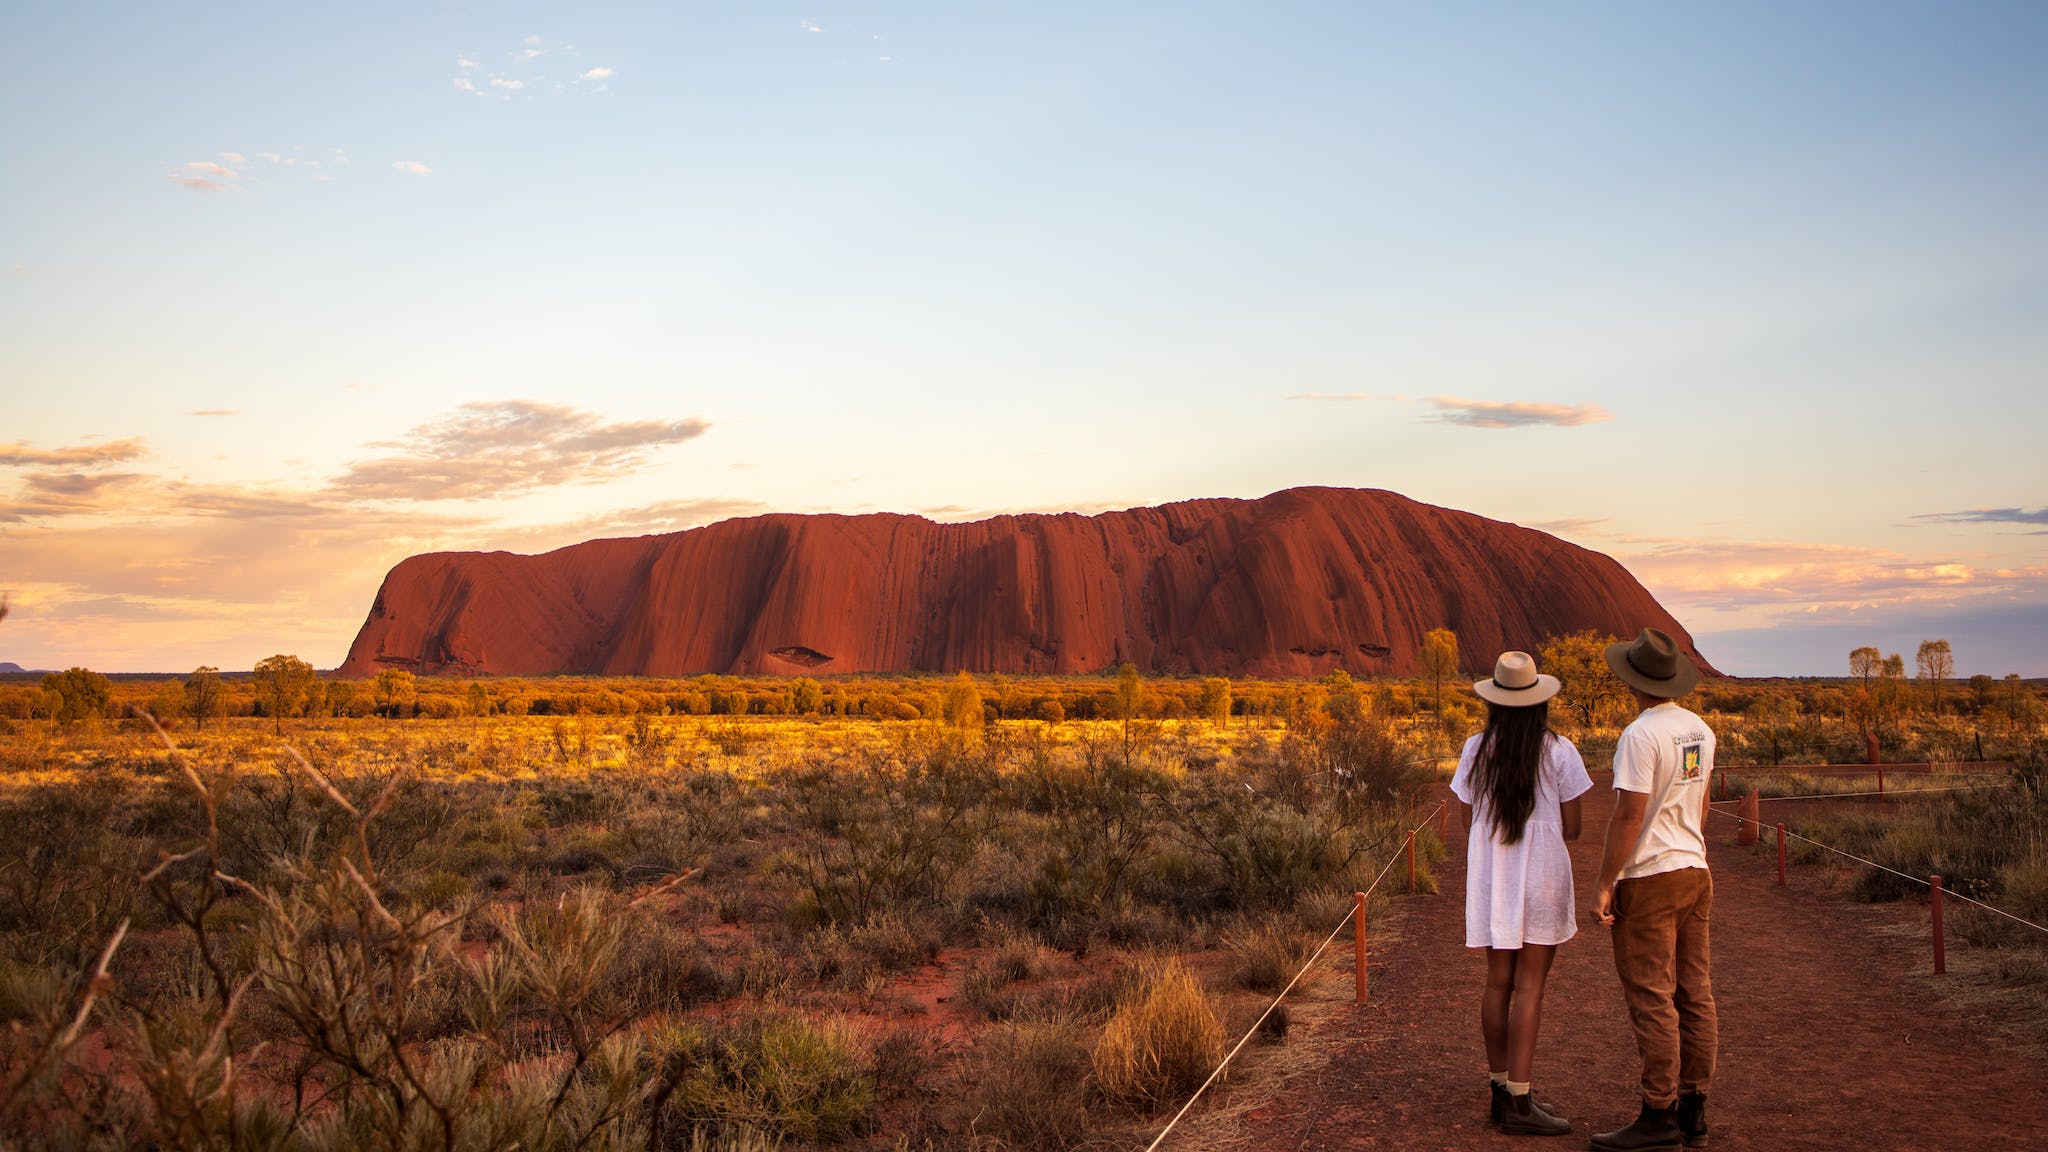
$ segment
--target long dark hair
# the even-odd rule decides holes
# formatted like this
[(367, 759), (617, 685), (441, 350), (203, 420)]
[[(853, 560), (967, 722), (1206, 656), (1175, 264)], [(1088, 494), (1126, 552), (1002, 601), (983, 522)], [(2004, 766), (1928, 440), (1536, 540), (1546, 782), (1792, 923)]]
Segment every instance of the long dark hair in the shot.
[(1548, 701), (1530, 705), (1508, 706), (1487, 703), (1488, 719), (1474, 754), (1475, 793), (1487, 797), (1492, 821), (1502, 844), (1513, 845), (1520, 841), (1534, 808), (1537, 780), (1546, 741), (1550, 735), (1547, 723)]

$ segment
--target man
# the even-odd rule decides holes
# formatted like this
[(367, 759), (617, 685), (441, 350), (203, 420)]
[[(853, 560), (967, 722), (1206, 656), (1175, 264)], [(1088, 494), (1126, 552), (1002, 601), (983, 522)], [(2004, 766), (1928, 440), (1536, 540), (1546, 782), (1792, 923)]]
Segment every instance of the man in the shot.
[(1713, 895), (1703, 832), (1716, 739), (1699, 716), (1674, 702), (1697, 685), (1698, 670), (1665, 632), (1652, 628), (1606, 649), (1608, 665), (1632, 692), (1640, 714), (1620, 735), (1612, 763), (1617, 803), (1609, 823), (1594, 910), (1600, 924), (1611, 926), (1615, 960), (1642, 1060), (1642, 1109), (1633, 1124), (1592, 1137), (1592, 1148), (1601, 1152), (1671, 1152), (1706, 1143), (1705, 1096), (1714, 1069), (1718, 1030), (1709, 974), (1708, 928)]

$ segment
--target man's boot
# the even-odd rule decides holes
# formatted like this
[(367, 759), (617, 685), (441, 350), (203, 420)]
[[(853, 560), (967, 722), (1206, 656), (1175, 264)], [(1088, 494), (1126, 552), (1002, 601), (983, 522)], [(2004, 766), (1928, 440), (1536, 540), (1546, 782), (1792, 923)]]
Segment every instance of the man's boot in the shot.
[(1510, 1094), (1504, 1084), (1489, 1079), (1490, 1091), (1490, 1122), (1497, 1126), (1502, 1123)]
[(1596, 1152), (1682, 1152), (1684, 1141), (1676, 1119), (1677, 1106), (1658, 1108), (1645, 1101), (1637, 1119), (1628, 1126), (1611, 1132), (1596, 1134), (1592, 1137), (1591, 1148)]
[(1531, 1092), (1517, 1096), (1510, 1094), (1503, 1112), (1502, 1133), (1512, 1135), (1537, 1135), (1552, 1136), (1569, 1134), (1573, 1129), (1569, 1122), (1546, 1111)]
[(1676, 1107), (1676, 1122), (1681, 1132), (1684, 1144), (1688, 1147), (1699, 1147), (1708, 1144), (1708, 1129), (1706, 1119), (1706, 1098), (1702, 1092), (1681, 1092)]

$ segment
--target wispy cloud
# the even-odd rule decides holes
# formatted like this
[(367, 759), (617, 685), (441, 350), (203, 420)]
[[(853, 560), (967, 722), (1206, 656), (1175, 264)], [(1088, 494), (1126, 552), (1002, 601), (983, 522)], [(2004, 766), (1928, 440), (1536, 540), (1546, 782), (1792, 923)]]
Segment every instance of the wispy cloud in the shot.
[(598, 483), (626, 475), (645, 467), (651, 450), (697, 438), (711, 426), (704, 420), (605, 422), (597, 415), (570, 407), (525, 400), (464, 404), (452, 416), (416, 427), (400, 440), (374, 445), (398, 450), (395, 454), (358, 462), (332, 481), (334, 491), (362, 498), (393, 500), (473, 499), (575, 483)]
[(802, 30), (812, 33), (821, 33), (826, 30), (817, 21), (809, 19), (804, 19), (799, 21), (799, 25)]
[(168, 168), (165, 174), (167, 179), (190, 190), (206, 193), (225, 193), (240, 191), (232, 182), (239, 178), (239, 174), (226, 166), (209, 161), (191, 161)]
[(189, 414), (196, 417), (225, 417), (239, 415), (241, 410), (224, 408), (204, 409), (194, 410)]
[(51, 449), (38, 449), (26, 440), (0, 444), (0, 467), (15, 468), (96, 468), (138, 459), (149, 455), (145, 442), (140, 436), (96, 443), (86, 443)]
[(584, 66), (582, 53), (571, 43), (551, 41), (537, 34), (523, 37), (516, 46), (499, 53), (463, 52), (455, 57), (456, 74), (449, 79), (453, 90), (486, 99), (500, 101), (524, 100), (548, 96), (592, 94), (608, 91), (606, 82), (617, 75), (616, 68), (606, 65)]
[(1598, 526), (1610, 523), (1610, 518), (1591, 518), (1579, 517), (1533, 522), (1524, 526), (1548, 533), (1557, 534), (1598, 535), (1603, 534), (1594, 531)]
[(1575, 426), (1612, 419), (1612, 414), (1596, 404), (1564, 404), (1518, 401), (1482, 401), (1447, 395), (1436, 395), (1420, 398), (1407, 395), (1363, 392), (1326, 393), (1322, 392), (1304, 392), (1286, 396), (1288, 401), (1347, 402), (1427, 403), (1437, 411), (1429, 421), (1477, 428), (1497, 429), (1544, 425), (1557, 426)]
[(404, 160), (392, 162), (392, 168), (401, 172), (417, 175), (430, 175), (434, 170), (427, 165), (416, 161)]
[(2007, 565), (1975, 557), (1950, 555), (1918, 556), (1869, 547), (1799, 542), (1618, 537), (1612, 555), (1694, 630), (1768, 626), (1773, 621), (1823, 622), (1884, 619), (1903, 611), (1997, 603), (2048, 603), (2048, 565)]
[(2016, 507), (1979, 509), (1916, 515), (1911, 520), (1927, 524), (2009, 524), (2027, 526), (2036, 529), (2035, 535), (2048, 531), (2048, 508), (2027, 509)]
[(1315, 401), (1358, 402), (1369, 401), (1410, 402), (1411, 398), (1405, 395), (1379, 394), (1360, 392), (1334, 393), (1311, 393), (1296, 393), (1285, 398), (1291, 401)]
[(1438, 395), (1426, 398), (1438, 411), (1437, 421), (1469, 427), (1497, 429), (1547, 425), (1569, 427), (1610, 420), (1613, 415), (1596, 404), (1567, 404), (1524, 402), (1500, 402), (1469, 400), (1458, 397)]

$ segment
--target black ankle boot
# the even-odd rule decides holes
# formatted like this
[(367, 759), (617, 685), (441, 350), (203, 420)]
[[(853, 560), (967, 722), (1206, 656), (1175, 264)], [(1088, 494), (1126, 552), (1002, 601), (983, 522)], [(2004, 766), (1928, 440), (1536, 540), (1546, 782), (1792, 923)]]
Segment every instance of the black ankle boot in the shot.
[(1596, 1152), (1682, 1152), (1684, 1141), (1676, 1120), (1677, 1106), (1658, 1108), (1644, 1101), (1637, 1119), (1628, 1126), (1611, 1132), (1596, 1134), (1592, 1137), (1591, 1148)]
[(1490, 1091), (1490, 1122), (1497, 1126), (1502, 1123), (1508, 1098), (1510, 1094), (1503, 1084), (1489, 1079)]
[(1700, 1147), (1708, 1144), (1708, 1128), (1706, 1120), (1706, 1099), (1703, 1093), (1695, 1091), (1681, 1093), (1676, 1106), (1675, 1120), (1680, 1130), (1684, 1144), (1688, 1147)]
[(1548, 1112), (1537, 1100), (1532, 1092), (1518, 1096), (1509, 1094), (1503, 1111), (1502, 1130), (1503, 1134), (1556, 1136), (1570, 1133), (1572, 1128), (1569, 1122)]

